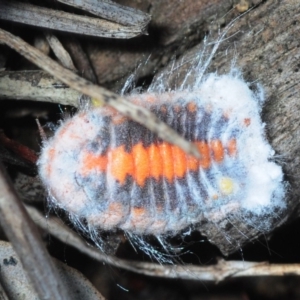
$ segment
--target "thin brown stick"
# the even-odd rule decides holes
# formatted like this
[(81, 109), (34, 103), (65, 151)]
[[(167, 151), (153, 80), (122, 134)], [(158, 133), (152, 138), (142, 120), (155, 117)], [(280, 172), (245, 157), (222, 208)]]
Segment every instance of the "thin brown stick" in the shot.
[[(229, 278), (261, 276), (273, 276), (300, 275), (300, 264), (290, 264), (286, 265), (282, 264), (270, 264), (267, 262), (257, 262), (235, 261), (218, 260), (220, 261), (215, 265), (205, 267), (193, 266), (189, 265), (183, 266), (176, 265), (174, 266), (166, 266), (150, 263), (126, 262), (131, 267), (131, 271), (150, 276), (169, 278), (177, 278), (190, 280), (213, 281), (217, 283), (225, 280)], [(122, 266), (124, 269), (125, 262), (124, 260)]]
[(48, 32), (45, 32), (45, 36), (52, 50), (57, 58), (65, 68), (67, 68), (75, 72), (77, 71), (74, 65), (69, 53), (65, 50), (62, 44), (58, 38), (53, 34)]
[(80, 98), (82, 94), (70, 88), (46, 72), (38, 70), (31, 70), (29, 71), (6, 71), (0, 72), (0, 99), (28, 100), (46, 102), (56, 103), (64, 105), (70, 105), (78, 107)]
[(37, 225), (63, 242), (74, 247), (83, 253), (98, 261), (107, 263), (113, 266), (137, 273), (149, 276), (167, 278), (177, 278), (191, 280), (211, 281), (218, 282), (222, 281), (228, 278), (252, 276), (273, 276), (300, 275), (300, 264), (270, 264), (266, 262), (227, 261), (220, 259), (217, 264), (209, 266), (177, 265), (173, 265), (169, 266), (152, 263), (132, 261), (122, 259), (101, 253), (100, 251), (90, 246), (81, 238), (75, 233), (64, 225), (61, 220), (55, 217), (45, 218), (40, 212), (29, 206), (25, 206), (28, 212)]
[(0, 220), (2, 228), (11, 242), (24, 267), (31, 282), (40, 299), (58, 299), (65, 300), (70, 299), (68, 295), (67, 288), (62, 285), (57, 271), (51, 259), (40, 238), (36, 228), (17, 196), (1, 162), (0, 165)]
[(114, 108), (126, 116), (131, 118), (137, 122), (142, 124), (163, 139), (182, 148), (187, 153), (199, 158), (200, 154), (197, 148), (194, 144), (187, 141), (167, 125), (160, 120), (152, 113), (146, 109), (135, 105), (127, 101), (121, 97), (103, 88), (93, 84), (89, 81), (64, 68), (42, 53), (19, 38), (4, 30), (0, 29), (0, 42), (10, 47), (41, 68), (72, 88), (102, 103), (107, 104)]
[(97, 18), (95, 18), (73, 14), (33, 5), (24, 2), (8, 1), (2, 0), (0, 3), (0, 19), (10, 21), (26, 24), (43, 28), (52, 29), (67, 32), (99, 37), (126, 39), (138, 36), (144, 33), (144, 29), (136, 26), (126, 26), (115, 23)]
[(73, 60), (75, 65), (77, 68), (80, 75), (84, 78), (96, 84), (97, 82), (97, 78), (94, 71), (93, 67), (86, 53), (82, 47), (80, 41), (78, 40), (74, 37), (66, 37), (62, 42), (64, 46), (69, 53)]
[(128, 7), (115, 3), (111, 1), (98, 1), (96, 2), (92, 0), (57, 0), (60, 2), (89, 12), (93, 14), (101, 17), (115, 22), (123, 25), (140, 27), (142, 31), (147, 25), (151, 19), (151, 16), (136, 9)]

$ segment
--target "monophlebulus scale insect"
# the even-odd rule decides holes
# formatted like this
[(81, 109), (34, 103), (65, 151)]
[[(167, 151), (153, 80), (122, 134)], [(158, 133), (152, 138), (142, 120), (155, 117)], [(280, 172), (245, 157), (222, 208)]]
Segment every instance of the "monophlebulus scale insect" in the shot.
[(153, 235), (157, 236), (174, 235), (197, 224), (204, 218), (213, 220), (217, 216), (210, 211), (220, 211), (220, 218), (228, 213), (238, 215), (243, 211), (249, 212), (253, 215), (262, 216), (285, 208), (284, 195), (285, 191), (281, 167), (270, 159), (274, 152), (264, 137), (264, 127), (260, 118), (260, 113), (262, 102), (256, 94), (252, 92), (240, 76), (231, 74), (219, 76), (213, 73), (205, 77), (200, 84), (192, 89), (172, 92), (135, 94), (127, 96), (127, 100), (147, 108), (188, 140), (196, 144), (201, 155), (200, 159), (188, 155), (181, 149), (160, 139), (145, 127), (125, 117), (110, 107), (102, 107), (83, 110), (61, 124), (52, 138), (45, 142), (38, 162), (40, 177), (47, 188), (54, 204), (67, 211), (78, 220), (84, 219), (89, 227), (104, 230), (122, 229), (131, 236)]

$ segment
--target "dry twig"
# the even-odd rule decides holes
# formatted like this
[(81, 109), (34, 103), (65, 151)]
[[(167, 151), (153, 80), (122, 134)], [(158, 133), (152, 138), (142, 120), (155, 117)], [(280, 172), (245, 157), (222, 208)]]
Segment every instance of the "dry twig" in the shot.
[(128, 39), (143, 34), (145, 29), (138, 26), (125, 26), (101, 19), (78, 15), (37, 6), (22, 2), (8, 1), (3, 0), (0, 4), (0, 19), (50, 29), (92, 36), (112, 38)]
[(76, 72), (76, 69), (71, 58), (69, 54), (64, 48), (62, 44), (59, 40), (55, 35), (48, 32), (44, 34), (50, 46), (58, 60), (59, 60), (64, 67)]
[(6, 71), (0, 72), (0, 99), (26, 100), (46, 102), (55, 103), (65, 105), (70, 105), (78, 107), (82, 93), (79, 92), (68, 87), (44, 71), (35, 70), (33, 71)]
[(26, 270), (32, 284), (40, 299), (60, 299), (65, 300), (70, 299), (67, 291), (67, 287), (62, 286), (58, 273), (51, 259), (40, 238), (36, 228), (18, 198), (9, 179), (6, 174), (4, 167), (0, 163), (0, 215), (1, 225), (4, 231), (11, 242), (23, 265)]
[(93, 67), (86, 53), (82, 47), (80, 41), (78, 40), (74, 37), (69, 37), (64, 39), (63, 43), (73, 60), (75, 65), (77, 68), (80, 75), (86, 79), (89, 80), (94, 83), (97, 83), (97, 78), (94, 72)]
[(25, 206), (28, 212), (37, 225), (61, 241), (77, 249), (87, 255), (98, 261), (107, 263), (112, 266), (120, 268), (140, 274), (156, 277), (171, 278), (176, 278), (192, 280), (211, 281), (218, 282), (235, 277), (258, 276), (273, 276), (300, 275), (300, 264), (270, 264), (266, 262), (227, 261), (220, 259), (216, 265), (205, 266), (183, 265), (162, 265), (153, 263), (141, 262), (126, 260), (104, 254), (98, 250), (90, 246), (74, 232), (65, 226), (60, 219), (53, 217), (46, 219), (40, 212), (29, 206)]
[(117, 23), (129, 26), (134, 26), (139, 27), (142, 31), (147, 25), (151, 19), (150, 15), (149, 15), (138, 10), (115, 3), (111, 1), (99, 1), (95, 2), (94, 0), (57, 0), (60, 2), (89, 12), (93, 14), (109, 20), (114, 21)]

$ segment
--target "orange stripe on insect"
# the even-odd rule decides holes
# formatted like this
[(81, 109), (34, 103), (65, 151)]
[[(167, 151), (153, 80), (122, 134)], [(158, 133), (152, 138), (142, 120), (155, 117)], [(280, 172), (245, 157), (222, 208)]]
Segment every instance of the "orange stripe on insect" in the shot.
[[(113, 178), (122, 185), (125, 184), (126, 176), (130, 174), (139, 186), (144, 186), (146, 179), (150, 177), (155, 179), (166, 178), (171, 184), (175, 178), (183, 178), (188, 171), (196, 171), (200, 168), (206, 169), (210, 167), (212, 160), (220, 164), (224, 158), (224, 148), (220, 140), (215, 140), (208, 143), (201, 141), (195, 142), (201, 155), (201, 160), (191, 156), (187, 155), (183, 150), (176, 146), (164, 142), (157, 145), (153, 144), (148, 147), (144, 147), (141, 142), (133, 146), (131, 152), (127, 152), (124, 145), (118, 147), (113, 149), (109, 149), (105, 155), (96, 155), (90, 152), (84, 153), (82, 160), (82, 166), (81, 171), (84, 176), (95, 169), (101, 172), (109, 171)], [(228, 154), (235, 157), (237, 151), (235, 139), (231, 139), (227, 144)]]
[(103, 172), (106, 170), (108, 164), (108, 160), (107, 156), (102, 156), (96, 155), (92, 153), (88, 152), (87, 152), (85, 153), (84, 153), (82, 161), (82, 167), (81, 172), (82, 170), (82, 175), (86, 175), (91, 171), (95, 169)]
[(109, 151), (108, 152), (108, 158), (109, 170), (111, 174), (120, 184), (124, 184), (127, 175), (134, 175), (135, 166), (134, 165), (134, 160), (131, 153), (126, 152), (125, 150), (125, 146), (123, 145)]
[(163, 169), (162, 158), (160, 150), (157, 145), (153, 144), (151, 145), (150, 145), (148, 149), (150, 164), (150, 176), (151, 176), (157, 180), (161, 177), (163, 173)]
[(224, 158), (224, 149), (221, 141), (219, 140), (214, 140), (210, 142), (210, 147), (212, 151), (214, 160), (218, 163), (220, 163)]
[(161, 153), (162, 159), (163, 172), (162, 176), (166, 178), (170, 182), (172, 182), (174, 177), (173, 159), (172, 152), (172, 146), (168, 143), (163, 143), (158, 145), (160, 153)]
[(133, 146), (131, 154), (134, 162), (134, 167), (133, 174), (131, 174), (137, 183), (138, 185), (143, 186), (145, 182), (145, 180), (149, 177), (150, 171), (150, 163), (149, 154), (146, 148), (144, 147), (143, 147), (142, 143), (139, 143), (134, 146)]
[(185, 175), (187, 168), (187, 163), (186, 154), (183, 150), (178, 147), (173, 146), (172, 149), (173, 163), (174, 171), (174, 175), (175, 173), (177, 177), (182, 177)]
[(187, 156), (186, 161), (187, 159), (187, 166), (188, 170), (192, 171), (196, 171), (199, 167), (199, 161), (196, 157), (192, 156)]
[(227, 145), (228, 152), (230, 156), (235, 156), (237, 153), (237, 144), (236, 139), (233, 139), (229, 140), (229, 141)]
[(209, 145), (206, 143), (202, 141), (198, 141), (200, 142), (196, 142), (196, 144), (198, 148), (201, 155), (201, 157), (199, 161), (201, 167), (205, 169), (209, 168), (211, 163), (210, 152)]

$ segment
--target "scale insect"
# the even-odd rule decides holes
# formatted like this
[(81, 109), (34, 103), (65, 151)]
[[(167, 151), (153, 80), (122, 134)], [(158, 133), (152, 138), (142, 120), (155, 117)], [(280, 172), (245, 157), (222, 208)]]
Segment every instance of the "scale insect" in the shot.
[[(250, 90), (240, 73), (233, 71), (227, 75), (204, 74), (225, 33), (222, 33), (206, 62), (197, 61), (186, 77), (192, 72), (200, 74), (189, 87), (181, 86), (177, 91), (161, 92), (161, 78), (152, 84), (149, 91), (141, 94), (134, 93), (124, 96), (128, 101), (146, 108), (188, 140), (196, 145), (201, 155), (200, 159), (188, 155), (179, 148), (162, 140), (149, 130), (109, 107), (96, 107), (79, 111), (75, 116), (62, 122), (52, 138), (44, 142), (38, 164), (40, 177), (49, 192), (49, 197), (54, 205), (67, 211), (72, 221), (92, 236), (98, 246), (102, 248), (98, 232), (123, 230), (132, 242), (149, 254), (160, 259), (160, 255), (154, 253), (143, 238), (149, 235), (156, 236), (163, 246), (168, 251), (164, 238), (176, 235), (194, 228), (204, 220), (215, 223), (228, 215), (242, 219), (252, 226), (258, 226), (261, 232), (270, 231), (272, 214), (280, 215), (285, 208), (285, 186), (282, 169), (272, 159), (274, 152), (265, 137), (264, 126), (260, 117), (261, 108), (264, 101), (262, 92), (256, 93)], [(263, 218), (263, 223), (256, 223)]]
[(123, 229), (131, 234), (144, 235), (156, 235), (175, 234), (201, 221), (203, 214), (209, 214), (210, 210), (232, 202), (232, 210), (246, 209), (258, 214), (263, 213), (265, 208), (276, 203), (281, 207), (284, 193), (282, 168), (270, 160), (273, 151), (265, 139), (260, 114), (260, 102), (240, 78), (229, 75), (218, 76), (211, 73), (196, 90), (185, 92), (173, 92), (161, 94), (147, 93), (128, 96), (129, 101), (146, 107), (188, 140), (196, 144), (201, 154), (200, 159), (187, 155), (179, 148), (160, 139), (141, 125), (123, 116), (112, 108), (105, 107), (89, 109), (81, 112), (61, 124), (54, 136), (45, 143), (38, 162), (40, 177), (47, 188), (55, 204), (78, 217), (86, 219), (88, 224), (103, 230)]

